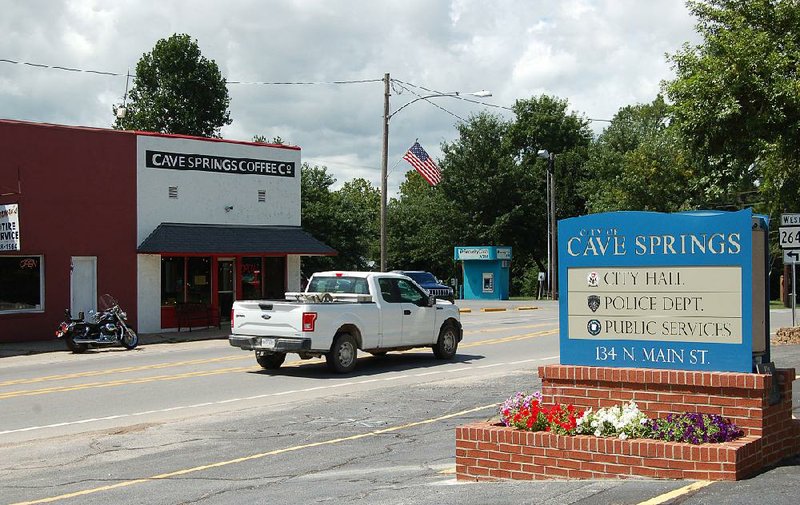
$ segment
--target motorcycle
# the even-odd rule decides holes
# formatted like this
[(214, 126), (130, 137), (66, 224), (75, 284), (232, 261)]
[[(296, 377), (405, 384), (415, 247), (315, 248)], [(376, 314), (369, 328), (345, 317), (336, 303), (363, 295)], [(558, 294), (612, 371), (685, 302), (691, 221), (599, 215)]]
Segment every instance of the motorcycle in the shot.
[(83, 311), (79, 313), (77, 318), (73, 318), (69, 309), (65, 309), (65, 320), (61, 322), (56, 332), (56, 337), (64, 339), (68, 349), (74, 353), (84, 353), (89, 347), (113, 345), (118, 343), (129, 350), (133, 349), (138, 345), (139, 337), (133, 328), (127, 324), (127, 315), (120, 307), (118, 302), (111, 295), (105, 294), (99, 300), (98, 306), (101, 310), (96, 313), (90, 310), (90, 320), (85, 320)]

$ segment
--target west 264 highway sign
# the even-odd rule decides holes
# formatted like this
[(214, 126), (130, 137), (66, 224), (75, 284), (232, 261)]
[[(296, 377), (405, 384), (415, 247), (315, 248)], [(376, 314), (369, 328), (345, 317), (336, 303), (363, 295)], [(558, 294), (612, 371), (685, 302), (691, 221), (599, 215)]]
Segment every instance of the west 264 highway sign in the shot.
[(779, 227), (779, 239), (780, 247), (784, 249), (796, 249), (800, 248), (800, 226)]

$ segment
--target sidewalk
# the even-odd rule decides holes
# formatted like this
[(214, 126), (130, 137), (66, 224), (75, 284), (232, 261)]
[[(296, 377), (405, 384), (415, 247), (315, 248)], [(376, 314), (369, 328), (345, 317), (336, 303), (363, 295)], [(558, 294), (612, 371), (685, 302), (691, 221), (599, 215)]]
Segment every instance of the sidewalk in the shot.
[[(225, 324), (220, 328), (199, 328), (189, 331), (142, 334), (139, 335), (139, 345), (146, 345), (166, 343), (174, 343), (218, 339), (227, 339), (230, 332), (230, 326)], [(4, 343), (0, 342), (0, 358), (56, 352), (69, 352), (64, 341), (60, 339), (51, 339), (53, 340)]]
[[(139, 334), (139, 345), (144, 345), (198, 341), (216, 339), (227, 339), (230, 329), (227, 322), (223, 322), (220, 328), (197, 328), (190, 331)], [(457, 300), (456, 304), (463, 313), (472, 313), (484, 311), (505, 311), (521, 309), (531, 309), (545, 306), (556, 307), (558, 302), (530, 300), (506, 300), (502, 301), (472, 300)], [(0, 358), (14, 356), (19, 356), (55, 352), (69, 352), (64, 341), (59, 339), (5, 343), (0, 342)]]

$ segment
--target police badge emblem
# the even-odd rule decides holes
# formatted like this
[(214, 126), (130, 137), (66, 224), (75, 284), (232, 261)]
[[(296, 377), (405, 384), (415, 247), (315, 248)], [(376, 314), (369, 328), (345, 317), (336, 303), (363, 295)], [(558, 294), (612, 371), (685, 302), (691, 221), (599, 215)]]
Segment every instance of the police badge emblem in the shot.
[(589, 295), (587, 299), (588, 306), (591, 310), (592, 312), (596, 312), (598, 309), (600, 305), (600, 297), (596, 295)]
[(589, 273), (587, 277), (587, 281), (588, 287), (598, 287), (599, 285), (599, 275), (597, 272), (593, 271)]

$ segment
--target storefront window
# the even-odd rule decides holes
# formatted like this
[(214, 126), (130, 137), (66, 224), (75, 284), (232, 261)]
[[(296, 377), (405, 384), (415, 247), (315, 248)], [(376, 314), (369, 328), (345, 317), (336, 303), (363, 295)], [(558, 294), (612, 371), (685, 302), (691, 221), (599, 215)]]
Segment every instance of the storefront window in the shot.
[(41, 311), (43, 307), (43, 256), (0, 256), (0, 312)]
[(172, 305), (185, 302), (211, 304), (211, 257), (161, 257), (161, 297), (162, 305)]
[(263, 295), (262, 290), (262, 258), (258, 257), (244, 257), (242, 260), (242, 291), (244, 299), (261, 299)]
[(207, 257), (189, 257), (187, 260), (187, 297), (186, 301), (192, 303), (202, 303), (211, 304), (211, 259)]
[(184, 267), (185, 257), (162, 257), (161, 262), (161, 301), (162, 305), (175, 305), (178, 301), (183, 301), (184, 273)]

